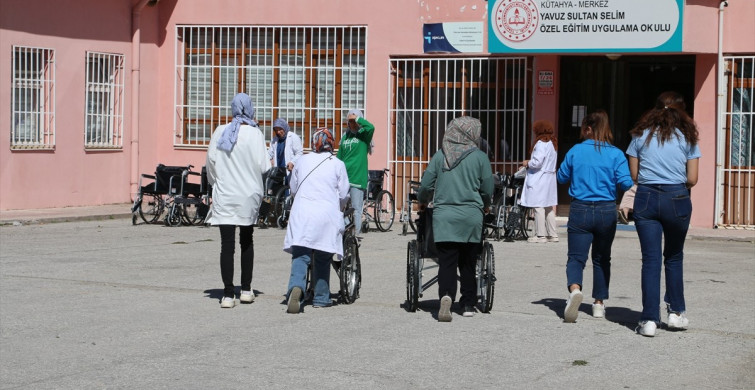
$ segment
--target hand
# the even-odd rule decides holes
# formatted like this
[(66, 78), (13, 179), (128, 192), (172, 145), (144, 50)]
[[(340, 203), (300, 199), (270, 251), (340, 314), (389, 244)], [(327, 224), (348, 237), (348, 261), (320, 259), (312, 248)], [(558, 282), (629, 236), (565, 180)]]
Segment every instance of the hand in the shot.
[(490, 212), (490, 208), (488, 207), (486, 207), (483, 209), (484, 213), (485, 214), (489, 214)]
[(529, 160), (525, 160), (522, 162), (522, 166), (525, 168), (528, 168), (528, 164)]
[(295, 165), (291, 162), (290, 161), (287, 165), (287, 167), (288, 171), (292, 171), (294, 166)]
[(422, 203), (418, 203), (418, 210), (420, 211), (424, 211), (426, 209), (427, 205), (428, 204)]

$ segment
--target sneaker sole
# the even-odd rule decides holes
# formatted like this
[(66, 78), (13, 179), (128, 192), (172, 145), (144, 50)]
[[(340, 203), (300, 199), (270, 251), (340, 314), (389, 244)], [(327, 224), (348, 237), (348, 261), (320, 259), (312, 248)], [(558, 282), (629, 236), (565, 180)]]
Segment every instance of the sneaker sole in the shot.
[(571, 298), (564, 312), (564, 321), (571, 323), (575, 322), (578, 316), (579, 311), (579, 307), (583, 299), (583, 294), (580, 293)]
[(450, 310), (452, 302), (450, 298), (446, 296), (441, 299), (440, 304), (440, 308), (438, 314), (438, 322), (451, 322), (452, 318)]
[(645, 337), (654, 337), (656, 334), (657, 330), (653, 330), (655, 331), (651, 334), (649, 333), (643, 333), (642, 328), (642, 326), (638, 326), (638, 327), (636, 330), (637, 333)]
[(291, 314), (295, 314), (299, 313), (300, 309), (300, 301), (302, 293), (301, 289), (297, 287), (292, 289), (289, 297), (287, 309), (287, 312)]
[(253, 302), (254, 302), (255, 297), (253, 296), (249, 297), (241, 296), (239, 300), (240, 300), (240, 303), (246, 304), (250, 304)]
[(463, 317), (474, 317), (474, 313), (465, 313), (467, 312), (463, 313)]
[(227, 301), (221, 301), (221, 308), (233, 308), (235, 305), (235, 300), (229, 302)]

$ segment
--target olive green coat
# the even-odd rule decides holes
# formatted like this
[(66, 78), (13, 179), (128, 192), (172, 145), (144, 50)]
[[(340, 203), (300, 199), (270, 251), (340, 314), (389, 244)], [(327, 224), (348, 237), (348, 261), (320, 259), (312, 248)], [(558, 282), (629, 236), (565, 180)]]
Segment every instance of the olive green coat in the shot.
[(490, 205), (491, 196), (494, 190), (494, 184), (489, 160), (486, 154), (477, 149), (469, 154), (451, 170), (444, 170), (444, 155), (441, 149), (433, 157), (423, 175), (418, 193), (418, 202), (426, 204), (433, 201), (433, 233), (435, 242), (482, 242), (483, 216), (483, 209)]

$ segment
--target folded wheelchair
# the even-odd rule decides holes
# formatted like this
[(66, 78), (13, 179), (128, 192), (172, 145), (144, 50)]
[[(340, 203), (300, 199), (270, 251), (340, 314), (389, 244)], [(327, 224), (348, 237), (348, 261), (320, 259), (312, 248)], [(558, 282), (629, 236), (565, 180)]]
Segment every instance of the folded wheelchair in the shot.
[[(417, 238), (409, 242), (407, 250), (406, 285), (406, 309), (411, 312), (418, 310), (419, 298), (423, 296), (423, 292), (439, 281), (437, 275), (424, 282), (425, 272), (432, 268), (437, 268), (438, 262), (432, 231), (432, 207), (418, 213), (419, 217), (416, 222)], [(477, 284), (477, 305), (479, 310), (485, 314), (492, 310), (496, 278), (493, 246), (483, 237), (481, 251), (478, 255), (475, 272)], [(427, 260), (435, 264), (426, 268)]]
[[(168, 166), (158, 163), (154, 175), (144, 174), (140, 175), (137, 191), (132, 208), (132, 224), (136, 224), (138, 215), (146, 223), (151, 224), (157, 222), (165, 212), (164, 222), (166, 226), (193, 225), (199, 225), (203, 223), (209, 209), (211, 193), (204, 166), (201, 173), (192, 171), (193, 165), (179, 166)], [(198, 183), (190, 181), (190, 177), (199, 177)]]
[(502, 239), (506, 241), (522, 240), (526, 240), (533, 229), (534, 221), (534, 212), (532, 208), (520, 205), (520, 200), (524, 183), (524, 177), (517, 177), (517, 175), (494, 173), (495, 190), (490, 213), (485, 216), (485, 228), (488, 232), (488, 236), (493, 238), (498, 241)]

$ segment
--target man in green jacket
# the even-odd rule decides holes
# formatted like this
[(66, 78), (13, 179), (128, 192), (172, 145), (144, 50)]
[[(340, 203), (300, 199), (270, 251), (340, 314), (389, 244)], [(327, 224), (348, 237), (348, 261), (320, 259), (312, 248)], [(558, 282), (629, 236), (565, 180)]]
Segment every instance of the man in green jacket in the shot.
[(375, 127), (368, 121), (364, 119), (361, 111), (355, 109), (349, 111), (347, 116), (348, 130), (342, 136), (339, 146), (337, 157), (344, 162), (347, 172), (350, 185), (350, 192), (351, 204), (354, 209), (354, 220), (357, 231), (361, 230), (361, 221), (365, 194), (368, 187), (368, 163), (367, 156), (371, 151), (371, 143)]
[(474, 307), (477, 301), (475, 271), (477, 256), (481, 249), (483, 224), (483, 216), (491, 201), (494, 185), (490, 163), (487, 155), (478, 148), (482, 123), (478, 119), (470, 117), (459, 117), (449, 122), (442, 144), (442, 148), (433, 156), (422, 178), (418, 196), (421, 211), (429, 201), (433, 201), (432, 227), (439, 263), (438, 280), (440, 303), (438, 321), (451, 322), (450, 308), (456, 297), (457, 287), (457, 266), (459, 270), (461, 288), (461, 297), (459, 301), (465, 317), (472, 317), (475, 311)]

